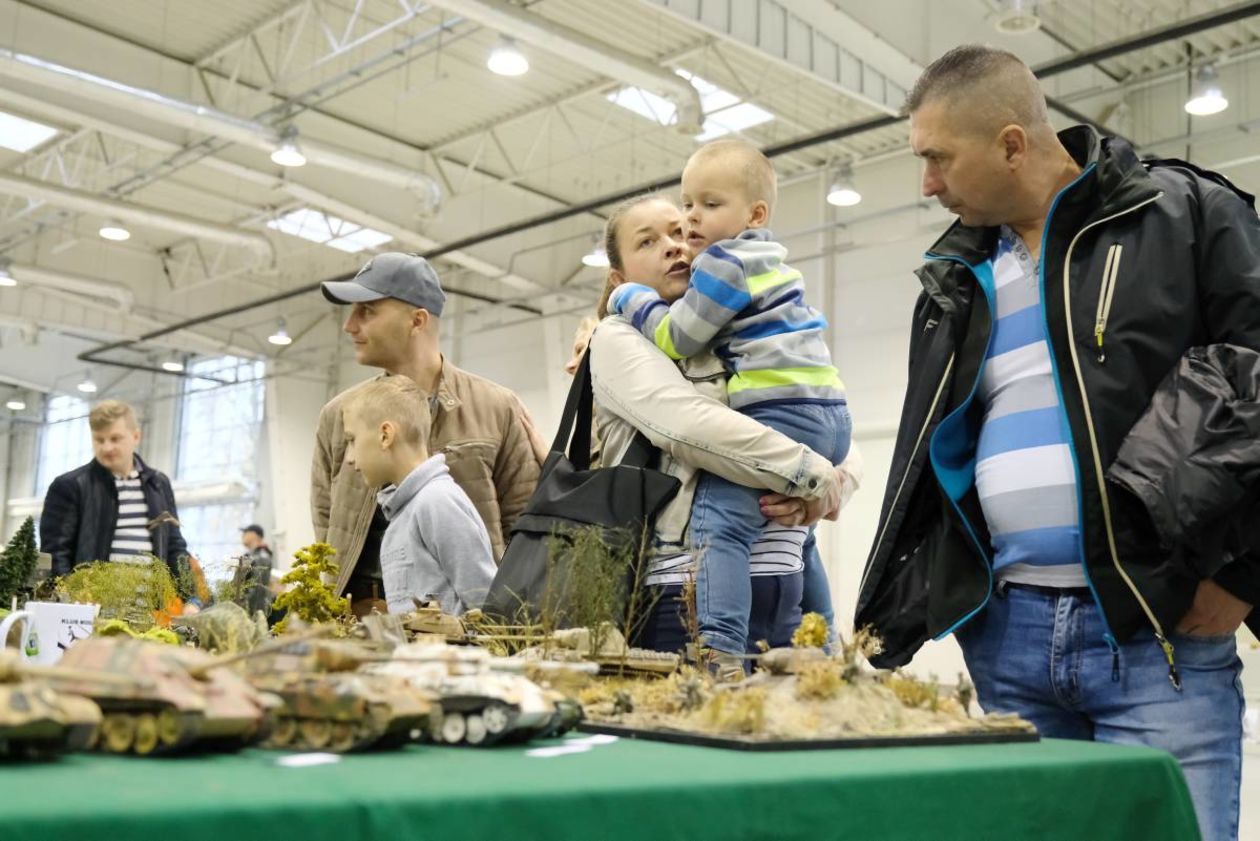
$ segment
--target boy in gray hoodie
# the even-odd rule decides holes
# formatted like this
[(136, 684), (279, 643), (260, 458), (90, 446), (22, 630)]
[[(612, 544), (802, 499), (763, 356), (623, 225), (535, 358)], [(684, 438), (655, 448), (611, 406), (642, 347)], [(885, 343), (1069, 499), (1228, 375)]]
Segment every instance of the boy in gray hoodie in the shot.
[(428, 455), (428, 440), (431, 423), (427, 395), (405, 376), (390, 376), (372, 382), (360, 389), (343, 411), (347, 464), (362, 474), (369, 487), (380, 487), (377, 500), (389, 524), (381, 543), (380, 559), (386, 600), (390, 613), (407, 613), (414, 608), (413, 598), (437, 597), (444, 611), (456, 615), (482, 604), (496, 570), (484, 523), (467, 495), (450, 476), (443, 454)]

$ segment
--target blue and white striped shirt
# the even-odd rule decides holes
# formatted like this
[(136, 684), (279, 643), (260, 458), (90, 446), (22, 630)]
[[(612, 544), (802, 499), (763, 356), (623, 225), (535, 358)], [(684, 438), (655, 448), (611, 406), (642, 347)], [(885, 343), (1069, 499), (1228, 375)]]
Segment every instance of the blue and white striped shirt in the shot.
[(996, 577), (1016, 582), (1058, 587), (1083, 587), (1087, 584), (1082, 566), (1077, 478), (1067, 419), (1058, 393), (1047, 340), (1046, 323), (1036, 263), (1018, 235), (1004, 226), (991, 264), (996, 304), (993, 333), (977, 393), (985, 408), (976, 453), (976, 487), (991, 536)]
[(608, 303), (611, 311), (624, 315), (638, 331), (674, 360), (688, 358), (710, 347), (732, 374), (728, 382), (728, 403), (737, 410), (756, 404), (776, 402), (845, 403), (844, 386), (833, 363), (824, 333), (827, 323), (821, 313), (804, 303), (804, 282), (800, 272), (783, 263), (788, 251), (766, 229), (749, 229), (733, 239), (716, 242), (693, 260), (691, 280), (685, 294), (671, 305), (648, 286), (626, 282), (615, 289)]

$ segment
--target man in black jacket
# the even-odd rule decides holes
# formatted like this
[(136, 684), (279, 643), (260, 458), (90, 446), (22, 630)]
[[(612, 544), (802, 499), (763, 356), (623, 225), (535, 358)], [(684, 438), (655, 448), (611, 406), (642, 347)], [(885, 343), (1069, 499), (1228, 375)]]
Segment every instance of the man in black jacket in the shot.
[(70, 572), (76, 565), (101, 560), (123, 560), (147, 552), (162, 558), (178, 581), (180, 557), (187, 555), (187, 546), (177, 523), (158, 524), (151, 530), (149, 524), (166, 512), (177, 519), (176, 505), (169, 478), (145, 464), (135, 452), (142, 436), (133, 409), (124, 402), (107, 399), (93, 408), (89, 416), (95, 458), (90, 463), (57, 477), (48, 488), (40, 520), (40, 548), (52, 556), (52, 573), (59, 576)]
[(1202, 558), (1203, 546), (1167, 546), (1152, 537), (1151, 517), (1138, 497), (1106, 481), (1107, 470), (1158, 387), (1190, 348), (1214, 344), (1260, 350), (1260, 229), (1252, 199), (1220, 177), (1176, 161), (1140, 162), (1128, 144), (1081, 126), (1055, 135), (1036, 78), (1014, 54), (968, 45), (951, 51), (928, 67), (907, 100), (913, 150), (925, 161), (923, 190), (960, 218), (927, 253), (911, 334), (908, 386), (879, 527), (860, 590), (856, 623), (871, 626), (885, 641), (878, 666), (904, 665), (926, 639), (957, 634), (984, 708), (1023, 714), (1047, 736), (1148, 744), (1170, 750), (1183, 764), (1205, 839), (1236, 838), (1241, 756), (1241, 695), (1234, 633), (1260, 599), (1260, 557)]

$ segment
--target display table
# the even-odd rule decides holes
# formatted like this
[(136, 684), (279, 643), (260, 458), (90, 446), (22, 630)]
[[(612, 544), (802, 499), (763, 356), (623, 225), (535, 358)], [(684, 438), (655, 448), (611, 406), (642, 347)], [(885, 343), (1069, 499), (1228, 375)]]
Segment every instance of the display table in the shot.
[[(100, 839), (178, 839), (182, 841), (336, 841), (426, 839), (481, 841), (488, 839), (687, 839), (906, 839), (940, 841), (1029, 841), (1033, 839), (1187, 841), (1198, 837), (1187, 789), (1175, 760), (1156, 750), (1055, 740), (1023, 744), (755, 753), (626, 740), (590, 744), (604, 737), (573, 736), (526, 747), (463, 749), (420, 745), (396, 752), (348, 756), (329, 764), (289, 768), (277, 761), (293, 755), (254, 750), (235, 755), (156, 759), (76, 755), (44, 764), (0, 765), (0, 838), (44, 841)], [(542, 756), (532, 749), (549, 745), (576, 752)]]

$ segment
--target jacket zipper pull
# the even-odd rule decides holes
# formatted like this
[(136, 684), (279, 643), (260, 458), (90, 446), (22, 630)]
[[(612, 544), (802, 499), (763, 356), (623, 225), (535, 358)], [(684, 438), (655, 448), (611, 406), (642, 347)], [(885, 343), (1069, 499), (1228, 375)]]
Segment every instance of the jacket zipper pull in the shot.
[(1106, 356), (1104, 346), (1104, 332), (1105, 328), (1101, 322), (1096, 326), (1095, 335), (1097, 350), (1097, 360), (1100, 364), (1105, 363)]
[(1164, 652), (1168, 664), (1169, 672), (1169, 679), (1176, 691), (1182, 691), (1182, 683), (1174, 659), (1174, 648), (1170, 642), (1161, 634), (1156, 633), (1156, 638)]

